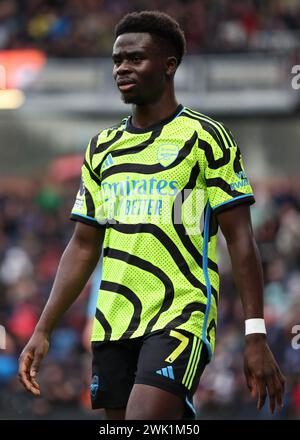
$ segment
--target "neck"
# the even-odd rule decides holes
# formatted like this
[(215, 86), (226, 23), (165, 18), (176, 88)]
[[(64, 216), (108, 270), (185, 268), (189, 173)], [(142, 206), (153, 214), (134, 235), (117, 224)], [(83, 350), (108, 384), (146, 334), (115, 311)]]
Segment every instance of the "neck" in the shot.
[(166, 118), (172, 114), (176, 109), (178, 107), (178, 103), (174, 94), (170, 96), (163, 96), (157, 101), (152, 103), (148, 103), (143, 105), (133, 105), (132, 118), (132, 125), (137, 128), (146, 128)]

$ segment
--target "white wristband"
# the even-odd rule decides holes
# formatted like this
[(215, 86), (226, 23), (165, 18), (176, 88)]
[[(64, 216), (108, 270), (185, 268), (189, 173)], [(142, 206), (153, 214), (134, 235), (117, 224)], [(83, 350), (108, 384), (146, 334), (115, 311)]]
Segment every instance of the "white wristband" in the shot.
[(262, 333), (266, 334), (266, 330), (265, 323), (264, 319), (259, 318), (255, 318), (253, 319), (249, 319), (245, 320), (245, 335), (256, 333)]

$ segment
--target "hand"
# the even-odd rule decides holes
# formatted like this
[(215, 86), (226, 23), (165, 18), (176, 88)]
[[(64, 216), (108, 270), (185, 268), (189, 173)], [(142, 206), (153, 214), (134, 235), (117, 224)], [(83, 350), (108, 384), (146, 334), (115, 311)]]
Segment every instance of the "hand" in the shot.
[(285, 380), (279, 368), (267, 343), (266, 335), (262, 334), (252, 334), (246, 336), (246, 344), (244, 358), (244, 370), (248, 387), (254, 399), (258, 397), (257, 408), (259, 410), (263, 407), (268, 392), (269, 398), (269, 404), (270, 412), (273, 414), (275, 410), (276, 402), (278, 408), (282, 409), (282, 401), (284, 392)]
[(26, 389), (36, 396), (40, 396), (40, 387), (36, 379), (37, 374), (42, 360), (46, 354), (48, 350), (49, 346), (49, 342), (48, 338), (44, 333), (40, 332), (35, 332), (23, 350), (19, 358), (19, 379)]

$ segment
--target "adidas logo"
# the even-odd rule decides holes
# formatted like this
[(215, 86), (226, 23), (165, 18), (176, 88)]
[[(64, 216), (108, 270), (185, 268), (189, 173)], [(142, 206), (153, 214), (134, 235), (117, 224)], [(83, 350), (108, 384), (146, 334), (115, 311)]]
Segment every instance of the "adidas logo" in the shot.
[(173, 380), (175, 379), (174, 376), (173, 367), (169, 366), (165, 368), (163, 368), (161, 369), (156, 371), (157, 374), (162, 375), (169, 378)]
[(111, 154), (109, 154), (103, 164), (102, 169), (105, 169), (112, 165), (113, 165), (113, 159)]

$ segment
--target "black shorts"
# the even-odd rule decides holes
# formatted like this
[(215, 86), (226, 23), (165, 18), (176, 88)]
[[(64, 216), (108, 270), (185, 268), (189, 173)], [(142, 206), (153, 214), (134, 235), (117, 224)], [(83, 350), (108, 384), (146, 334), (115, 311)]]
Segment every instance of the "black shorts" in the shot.
[(185, 411), (184, 418), (195, 418), (195, 410), (191, 401), (196, 390), (201, 376), (208, 361), (208, 354), (206, 346), (202, 340), (190, 333), (183, 330), (167, 330), (163, 329), (140, 337), (118, 341), (96, 342), (92, 343), (93, 358), (91, 392), (92, 408), (126, 408), (131, 391), (134, 384), (146, 384), (166, 390), (182, 398), (185, 404)]

